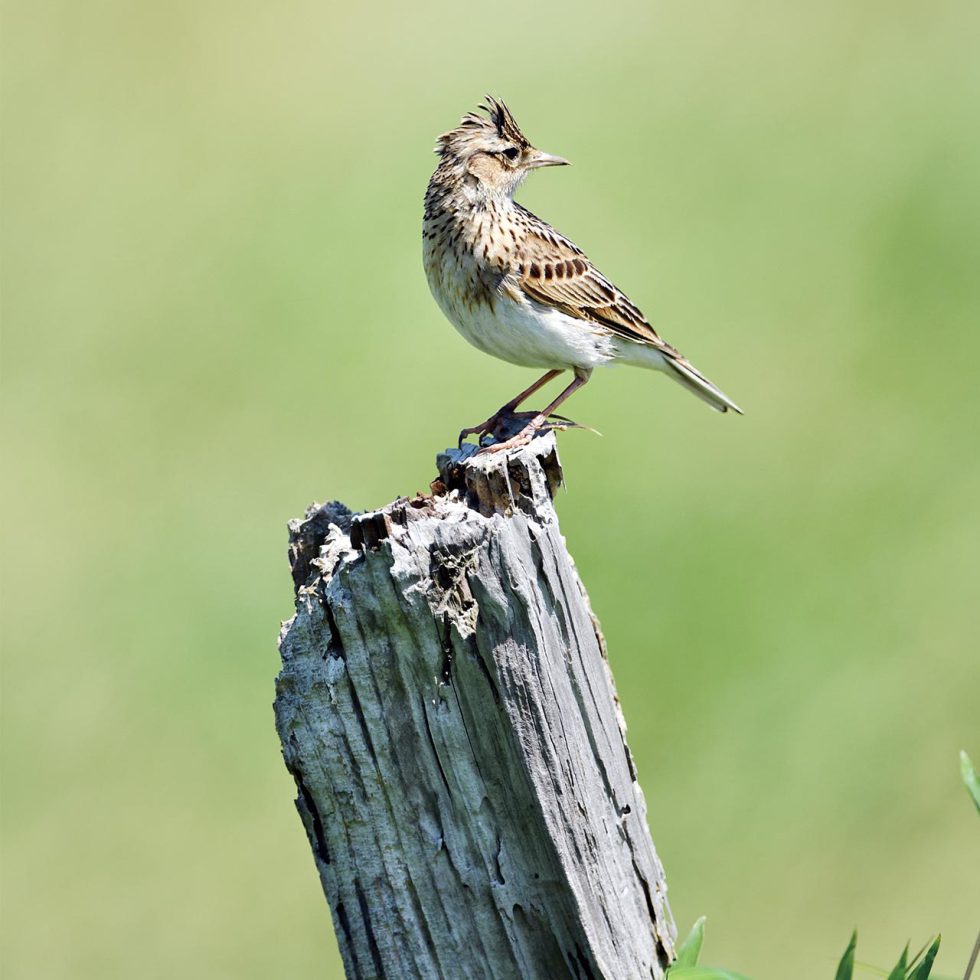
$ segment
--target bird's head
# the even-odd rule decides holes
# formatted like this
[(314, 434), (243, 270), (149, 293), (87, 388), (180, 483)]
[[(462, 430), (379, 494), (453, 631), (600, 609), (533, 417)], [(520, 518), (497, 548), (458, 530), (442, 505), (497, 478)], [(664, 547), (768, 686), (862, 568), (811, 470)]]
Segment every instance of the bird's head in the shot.
[(439, 136), (435, 150), (442, 158), (443, 164), (455, 171), (484, 196), (512, 196), (530, 171), (541, 167), (567, 165), (570, 161), (541, 151), (532, 146), (519, 127), (509, 109), (502, 101), (488, 96), (485, 104), (478, 107), (488, 114), (466, 113), (457, 128)]

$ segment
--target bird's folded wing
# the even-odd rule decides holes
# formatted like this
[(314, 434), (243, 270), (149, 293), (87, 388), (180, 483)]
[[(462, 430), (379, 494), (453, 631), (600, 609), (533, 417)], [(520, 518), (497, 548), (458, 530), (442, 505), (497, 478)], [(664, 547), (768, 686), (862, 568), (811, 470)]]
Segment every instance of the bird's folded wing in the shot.
[(627, 339), (656, 347), (672, 356), (680, 356), (671, 346), (662, 340), (640, 311), (629, 298), (597, 270), (577, 246), (522, 208), (530, 224), (523, 241), (518, 272), (518, 287), (532, 300), (557, 309), (569, 316), (602, 326)]

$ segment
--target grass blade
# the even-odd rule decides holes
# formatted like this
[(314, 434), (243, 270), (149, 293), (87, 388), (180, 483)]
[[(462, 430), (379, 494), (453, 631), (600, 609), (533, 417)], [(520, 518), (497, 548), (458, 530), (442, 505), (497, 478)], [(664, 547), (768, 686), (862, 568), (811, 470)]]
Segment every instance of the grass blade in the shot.
[(928, 980), (929, 976), (941, 942), (941, 936), (937, 936), (926, 952), (921, 963), (909, 974), (908, 980)]
[(906, 976), (908, 965), (908, 958), (909, 946), (907, 944), (900, 957), (899, 961), (888, 976), (887, 980), (906, 980)]
[(672, 966), (667, 973), (667, 980), (749, 980), (743, 975), (730, 971), (697, 966), (679, 968)]
[(856, 929), (853, 934), (842, 958), (838, 966), (835, 980), (852, 980), (854, 967), (854, 961), (857, 937)]
[(694, 924), (690, 932), (677, 951), (676, 958), (672, 968), (693, 967), (697, 965), (704, 939), (705, 917), (701, 916)]
[(970, 980), (974, 967), (980, 954), (980, 934), (978, 934), (964, 977), (964, 980)]
[(965, 785), (973, 800), (978, 812), (980, 812), (980, 778), (967, 753), (962, 749), (960, 753), (961, 772), (962, 778)]

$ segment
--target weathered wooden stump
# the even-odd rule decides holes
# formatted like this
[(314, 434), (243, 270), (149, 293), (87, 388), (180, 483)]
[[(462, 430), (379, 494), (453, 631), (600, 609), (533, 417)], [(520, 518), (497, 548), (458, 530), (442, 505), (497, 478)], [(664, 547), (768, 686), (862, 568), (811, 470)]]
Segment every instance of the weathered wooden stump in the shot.
[(314, 508), (290, 526), (290, 556), (296, 590), (296, 615), (283, 627), (276, 707), (277, 726), (347, 972), (349, 978), (661, 978), (673, 955), (674, 929), (666, 899), (664, 873), (653, 846), (598, 623), (560, 532), (552, 500), (562, 478), (553, 435), (548, 433), (517, 452), (473, 457), (471, 448), (441, 454), (435, 495), (398, 500), (378, 511), (356, 515), (337, 502)]

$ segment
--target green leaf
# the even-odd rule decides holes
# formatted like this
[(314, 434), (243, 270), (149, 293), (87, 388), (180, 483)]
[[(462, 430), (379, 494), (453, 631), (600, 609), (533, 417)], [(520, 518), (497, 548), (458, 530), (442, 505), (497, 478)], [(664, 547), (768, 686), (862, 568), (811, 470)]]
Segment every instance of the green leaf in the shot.
[(671, 969), (696, 966), (702, 948), (704, 937), (705, 917), (701, 916), (694, 924), (690, 932), (677, 951), (676, 958)]
[(729, 971), (705, 967), (696, 966), (679, 968), (672, 966), (667, 973), (667, 980), (749, 980), (744, 975)]
[(960, 758), (962, 779), (978, 810), (980, 813), (980, 778), (967, 753), (961, 749)]
[(931, 972), (932, 966), (937, 955), (941, 940), (941, 936), (937, 936), (925, 954), (922, 961), (909, 975), (908, 980), (928, 980)]
[(676, 959), (667, 972), (667, 980), (749, 980), (743, 975), (727, 970), (696, 966), (704, 940), (705, 918), (702, 916), (696, 921), (687, 937), (678, 949)]
[(908, 971), (911, 972), (913, 966), (915, 966), (926, 951), (930, 944), (928, 940), (910, 960), (908, 966)]
[(852, 980), (854, 965), (854, 961), (857, 937), (856, 929), (852, 935), (851, 939), (839, 964), (836, 975), (836, 980)]
[(899, 961), (888, 976), (887, 980), (906, 980), (906, 975), (908, 963), (908, 952), (909, 948), (907, 944), (901, 955)]

